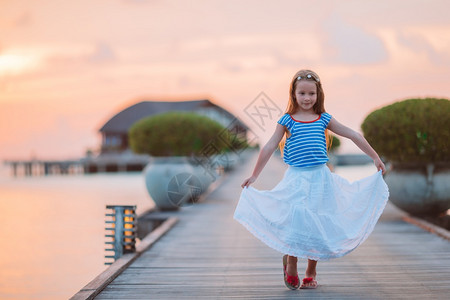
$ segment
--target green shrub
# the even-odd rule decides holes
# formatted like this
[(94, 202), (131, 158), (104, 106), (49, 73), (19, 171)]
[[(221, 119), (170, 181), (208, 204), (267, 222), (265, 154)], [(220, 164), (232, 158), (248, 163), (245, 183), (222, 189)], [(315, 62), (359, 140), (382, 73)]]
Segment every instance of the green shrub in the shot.
[(334, 152), (339, 148), (341, 143), (339, 138), (334, 135), (331, 135), (332, 139), (331, 146), (329, 150), (330, 152)]
[(396, 163), (418, 163), (422, 164), (433, 163), (448, 163), (450, 159), (450, 101), (446, 99), (425, 98), (427, 99), (410, 99), (398, 102), (384, 107), (373, 112), (367, 116), (362, 125), (362, 129), (365, 137), (378, 153), (389, 161)]
[(142, 119), (135, 123), (129, 130), (129, 143), (131, 148), (135, 153), (148, 154), (154, 156), (201, 156), (217, 154), (222, 152), (232, 147), (240, 146), (244, 146), (247, 144), (233, 135), (221, 125), (210, 118), (193, 113), (183, 112), (169, 112)]

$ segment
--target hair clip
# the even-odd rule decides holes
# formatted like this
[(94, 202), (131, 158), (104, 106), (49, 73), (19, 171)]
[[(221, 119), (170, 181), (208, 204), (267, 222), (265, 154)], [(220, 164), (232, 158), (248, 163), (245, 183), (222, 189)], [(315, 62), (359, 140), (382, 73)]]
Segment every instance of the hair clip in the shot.
[(297, 80), (306, 79), (312, 79), (316, 81), (316, 82), (320, 82), (319, 78), (317, 78), (311, 74), (307, 74), (305, 77), (307, 78), (303, 78), (302, 76), (298, 76), (297, 79)]

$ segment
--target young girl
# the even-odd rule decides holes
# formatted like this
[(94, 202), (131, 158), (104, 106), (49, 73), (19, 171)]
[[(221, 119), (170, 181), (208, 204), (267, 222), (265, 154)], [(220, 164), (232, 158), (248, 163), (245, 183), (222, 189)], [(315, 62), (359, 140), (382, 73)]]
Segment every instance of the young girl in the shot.
[[(343, 125), (324, 110), (324, 95), (318, 75), (311, 70), (301, 70), (294, 75), (290, 87), (289, 101), (286, 112), (279, 120), (275, 132), (260, 152), (253, 174), (242, 183), (243, 190), (233, 217), (247, 228), (250, 232), (269, 246), (283, 253), (283, 273), (286, 286), (291, 289), (317, 287), (316, 274), (317, 261), (340, 257), (352, 251), (366, 239), (372, 231), (386, 204), (389, 193), (382, 176), (386, 169), (378, 155), (361, 134)], [(353, 183), (331, 172), (326, 165), (327, 161), (328, 130), (350, 139), (364, 152), (372, 158), (379, 172)], [(279, 144), (283, 149), (283, 159), (289, 166), (282, 179), (273, 190), (260, 191), (250, 186), (257, 178)], [(300, 285), (297, 269), (297, 257), (309, 259), (305, 275)], [(286, 141), (280, 144), (284, 136)]]

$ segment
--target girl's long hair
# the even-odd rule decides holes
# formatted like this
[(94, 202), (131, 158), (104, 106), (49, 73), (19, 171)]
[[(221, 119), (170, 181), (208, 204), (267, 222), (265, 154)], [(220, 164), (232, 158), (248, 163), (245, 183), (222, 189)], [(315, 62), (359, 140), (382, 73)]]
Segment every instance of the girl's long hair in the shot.
[[(310, 70), (299, 70), (293, 77), (291, 81), (289, 92), (289, 101), (285, 113), (292, 115), (298, 111), (299, 106), (295, 95), (295, 91), (297, 83), (301, 80), (306, 80), (314, 82), (316, 86), (317, 90), (317, 100), (313, 108), (315, 113), (319, 115), (325, 112), (324, 102), (324, 98), (325, 98), (321, 82), (319, 76), (314, 72)], [(332, 137), (329, 133), (327, 128), (325, 134), (327, 149), (329, 151), (332, 141)], [(282, 156), (283, 152), (287, 133), (286, 132), (283, 138), (279, 145)]]

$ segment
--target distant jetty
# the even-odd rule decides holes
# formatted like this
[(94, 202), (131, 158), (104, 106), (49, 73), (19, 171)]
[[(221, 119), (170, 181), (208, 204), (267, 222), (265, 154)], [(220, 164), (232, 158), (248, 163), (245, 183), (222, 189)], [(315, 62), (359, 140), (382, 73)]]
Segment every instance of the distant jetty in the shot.
[(10, 167), (12, 176), (16, 177), (19, 176), (37, 176), (55, 174), (75, 174), (84, 172), (83, 167), (81, 160), (42, 160), (35, 159), (31, 160), (5, 160), (4, 164)]
[(138, 155), (126, 153), (120, 154), (106, 154), (95, 157), (87, 157), (79, 159), (67, 160), (41, 160), (37, 159), (27, 160), (8, 160), (4, 161), (4, 164), (10, 167), (12, 176), (16, 177), (21, 176), (37, 176), (56, 175), (79, 174), (130, 172), (142, 171), (149, 162), (150, 161), (150, 157), (146, 155)]

